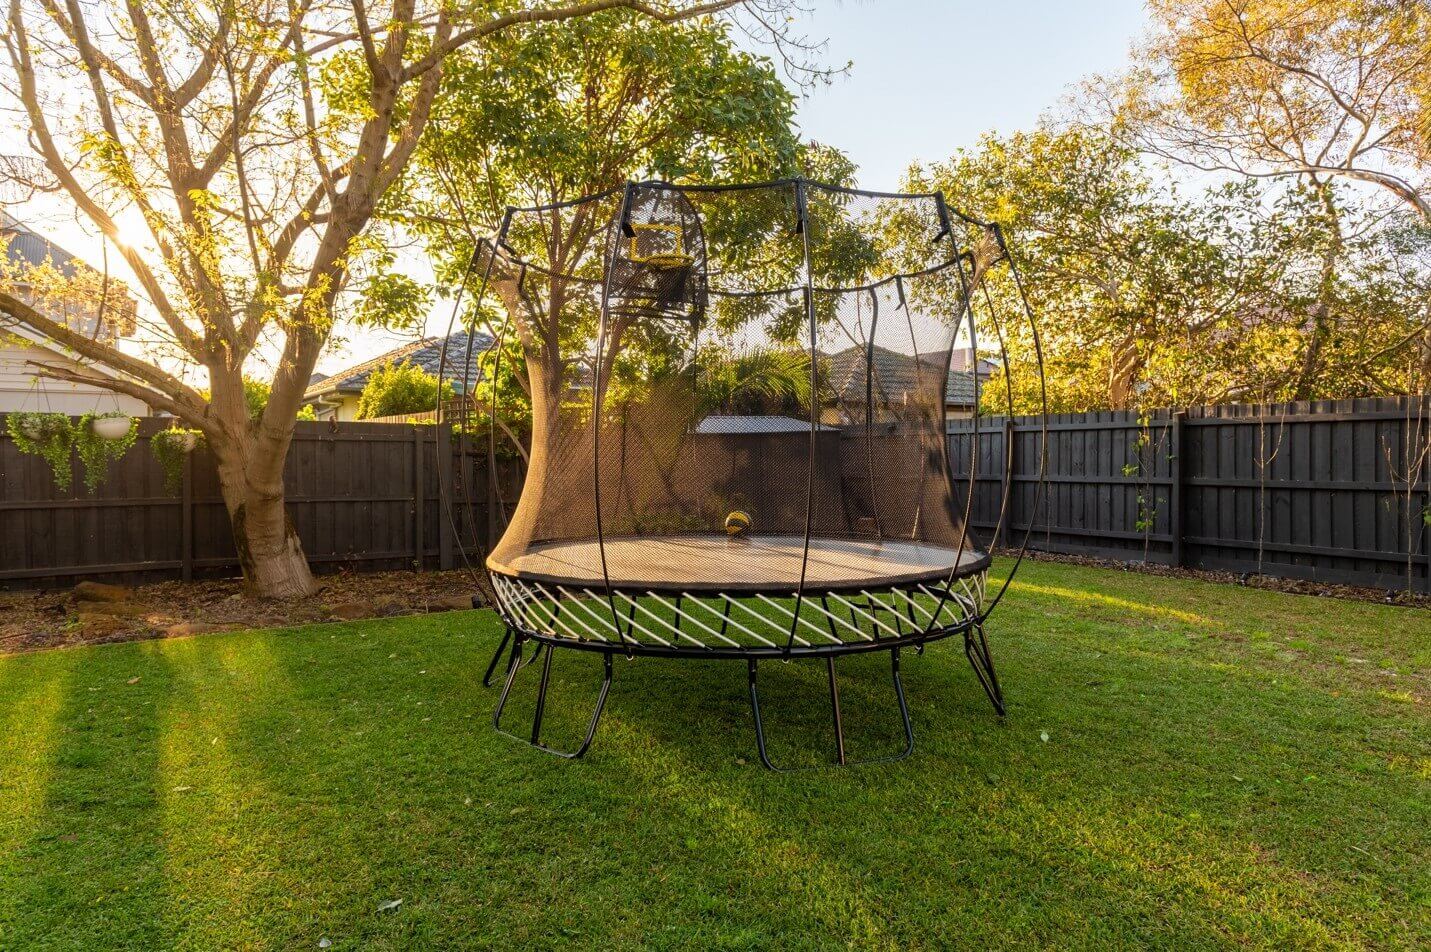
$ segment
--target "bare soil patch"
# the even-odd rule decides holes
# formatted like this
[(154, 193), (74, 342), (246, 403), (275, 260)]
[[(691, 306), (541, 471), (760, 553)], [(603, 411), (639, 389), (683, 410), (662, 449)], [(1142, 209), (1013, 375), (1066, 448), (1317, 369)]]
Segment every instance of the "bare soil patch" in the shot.
[(310, 598), (287, 600), (245, 598), (238, 579), (163, 583), (129, 588), (80, 585), (76, 589), (0, 593), (0, 655), (67, 646), (185, 636), (234, 629), (285, 626), (320, 622), (414, 614), (471, 607), (470, 598), (478, 588), (467, 571), (432, 572), (342, 573), (319, 577), (320, 591)]

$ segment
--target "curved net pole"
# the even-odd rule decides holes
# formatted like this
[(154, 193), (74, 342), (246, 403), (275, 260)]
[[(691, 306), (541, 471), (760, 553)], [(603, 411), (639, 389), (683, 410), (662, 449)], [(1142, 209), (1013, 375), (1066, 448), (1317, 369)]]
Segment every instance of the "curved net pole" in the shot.
[(628, 182), (625, 188), (621, 207), (616, 219), (609, 225), (606, 256), (603, 265), (603, 276), (597, 336), (592, 365), (592, 449), (593, 497), (599, 558), (604, 592), (610, 609), (615, 630), (619, 635), (623, 629), (612, 590), (604, 544), (604, 531), (601, 496), (601, 454), (600, 450), (601, 410), (604, 402), (603, 365), (609, 317), (611, 286), (619, 244), (617, 236), (610, 231), (618, 227), (625, 236), (635, 235), (629, 220), (636, 187), (635, 183)]
[[(493, 343), (494, 353), (489, 405), (488, 444), (488, 525), (489, 541), (495, 534), (495, 516), (500, 502), (502, 514), (505, 521), (506, 509), (499, 482), (496, 458), (496, 438), (502, 363), (507, 334), (512, 322), (511, 313), (506, 313)], [(497, 254), (504, 245), (515, 211), (513, 207), (507, 206), (501, 225), (489, 252), (489, 276)], [(467, 342), (468, 362), (464, 367), (464, 380), (469, 373), (472, 340), (470, 331)], [(480, 296), (475, 306), (479, 311), (484, 299)], [(488, 279), (484, 279), (482, 293), (484, 298)], [(518, 275), (519, 286), (525, 275)], [(467, 409), (467, 401), (463, 401), (464, 414)]]
[[(480, 575), (472, 565), (454, 514), (450, 484), (446, 493), (440, 493), (445, 517), (451, 527), (465, 566), (474, 579), (479, 579), (479, 595), (488, 607), (495, 607), (497, 603), (481, 554), (487, 547), (479, 542), (476, 546), (482, 569)], [(453, 327), (460, 313), (461, 304), (471, 277), (482, 240), (478, 239), (477, 245), (459, 286), (440, 351), (435, 422), (440, 426), (444, 416), (442, 396), (448, 365), (448, 350)], [(475, 300), (474, 313), (479, 313), (486, 296), (495, 261), (496, 246), (504, 240), (512, 218), (510, 208), (505, 214), (486, 264)], [(468, 426), (467, 388), (470, 377), (473, 323), (467, 332), (462, 381), (464, 395), (458, 448), (463, 448)], [(463, 479), (464, 491), (470, 512), (473, 507), (469, 482)], [(489, 478), (489, 488), (496, 483), (494, 469)], [(460, 454), (465, 471), (465, 451)], [(489, 453), (489, 466), (495, 466)], [(495, 428), (495, 413), (491, 424)]]
[[(1023, 312), (1030, 325), (1037, 367), (1039, 383), (1041, 420), (1038, 479), (1036, 487), (1033, 509), (1014, 563), (995, 597), (986, 604), (980, 616), (981, 623), (989, 616), (1006, 593), (1025, 557), (1035, 524), (1035, 517), (1042, 506), (1046, 490), (1048, 427), (1048, 404), (1043, 353), (1037, 322), (1015, 259), (1010, 251), (1001, 227), (997, 223), (993, 226), (996, 239), (1010, 270)], [(1006, 378), (1010, 379), (1007, 364), (1005, 370)]]
[[(972, 291), (969, 278), (964, 272), (963, 255), (949, 217), (949, 209), (941, 191), (935, 197), (941, 220), (942, 233), (935, 240), (947, 233), (954, 253), (954, 265), (958, 275), (961, 297), (961, 311), (946, 353), (942, 386), (946, 389), (959, 323), (967, 319), (974, 370), (974, 402), (969, 475), (955, 561), (941, 590), (939, 600), (925, 630), (925, 635), (934, 628), (950, 596), (950, 589), (959, 571), (969, 538), (969, 527), (977, 483), (980, 388), (977, 369), (978, 339), (972, 304)], [(954, 478), (948, 456), (948, 427), (941, 414), (942, 468), (951, 497), (955, 499)], [(984, 223), (960, 214), (961, 219), (986, 227)], [(972, 263), (977, 270), (977, 260)]]
[(817, 333), (811, 266), (807, 182), (799, 177), (795, 182), (797, 230), (802, 240), (802, 254), (803, 298), (808, 324), (811, 389), (810, 394), (810, 434), (807, 472), (805, 524), (800, 578), (796, 594), (790, 632), (784, 650), (787, 655), (794, 645), (799, 622), (807, 576), (809, 551), (812, 532), (814, 492), (814, 478), (817, 455), (819, 409)]
[[(867, 477), (872, 516), (875, 522), (876, 539), (884, 539), (883, 523), (880, 516), (873, 464), (873, 420), (874, 412), (873, 389), (873, 358), (879, 315), (878, 291), (872, 287), (869, 291), (872, 308), (872, 316), (865, 349), (865, 432)], [(895, 277), (901, 306), (905, 306), (902, 280)]]
[[(1012, 429), (1015, 413), (1012, 388), (1005, 386), (1005, 414), (1010, 427), (1006, 431), (1010, 437), (1008, 444), (1004, 447), (1005, 453), (1001, 483), (1002, 488), (999, 508), (995, 523), (995, 530), (989, 546), (991, 552), (997, 548), (1001, 539), (1008, 534), (1004, 532), (1006, 518), (1013, 490), (1013, 450)], [(984, 298), (986, 311), (998, 342), (1000, 358), (1004, 367), (1009, 367), (1010, 361), (1004, 330), (985, 280), (980, 280), (978, 290)]]

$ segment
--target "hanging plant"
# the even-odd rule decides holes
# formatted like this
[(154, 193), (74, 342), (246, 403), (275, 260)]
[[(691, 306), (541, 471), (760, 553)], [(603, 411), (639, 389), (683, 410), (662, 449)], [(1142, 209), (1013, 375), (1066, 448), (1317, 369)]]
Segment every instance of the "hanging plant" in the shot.
[(202, 433), (197, 430), (174, 427), (155, 433), (150, 442), (151, 452), (164, 470), (166, 491), (176, 495), (182, 489), (183, 465), (185, 456), (193, 451), (202, 439)]
[(17, 449), (24, 453), (41, 456), (50, 465), (56, 486), (62, 490), (68, 490), (72, 482), (71, 451), (74, 444), (74, 430), (67, 415), (58, 413), (40, 412), (7, 414), (7, 430)]
[[(137, 436), (137, 427), (128, 415), (116, 412), (100, 415), (86, 414), (73, 426), (73, 444), (84, 467), (84, 481), (87, 490), (92, 494), (107, 475), (110, 462), (121, 458), (132, 446)], [(105, 435), (117, 431), (118, 435)], [(119, 424), (123, 424), (123, 430), (118, 429)]]
[(134, 433), (134, 419), (129, 415), (118, 410), (92, 416), (89, 425), (95, 436), (103, 440), (120, 441), (126, 440), (132, 445)]

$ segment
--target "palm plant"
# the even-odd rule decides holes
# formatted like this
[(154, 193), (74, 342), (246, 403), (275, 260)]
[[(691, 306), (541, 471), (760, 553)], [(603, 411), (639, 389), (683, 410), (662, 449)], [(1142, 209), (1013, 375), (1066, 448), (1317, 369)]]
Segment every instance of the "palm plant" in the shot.
[(810, 355), (802, 350), (761, 347), (737, 354), (722, 351), (706, 352), (700, 359), (696, 374), (698, 406), (702, 414), (803, 414), (810, 405), (811, 387)]

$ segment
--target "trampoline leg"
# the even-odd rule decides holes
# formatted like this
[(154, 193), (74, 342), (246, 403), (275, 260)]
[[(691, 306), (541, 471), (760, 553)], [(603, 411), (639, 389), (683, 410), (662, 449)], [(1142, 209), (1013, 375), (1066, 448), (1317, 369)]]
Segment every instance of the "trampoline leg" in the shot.
[[(845, 748), (837, 682), (833, 657), (827, 657), (827, 669), (831, 694), (831, 704), (837, 743), (837, 765), (842, 766), (857, 766), (892, 762), (908, 758), (913, 752), (915, 744), (911, 718), (900, 672), (900, 649), (894, 647), (891, 651), (891, 674), (905, 739), (905, 746), (900, 752), (888, 756), (856, 761), (848, 760)], [(761, 762), (768, 769), (779, 772), (792, 772), (812, 768), (789, 768), (776, 766), (769, 757), (757, 685), (757, 660), (748, 658), (748, 685), (756, 736), (757, 748)]]
[(966, 654), (977, 677), (999, 716), (1006, 715), (1006, 708), (982, 624), (975, 624), (965, 632), (965, 646)]
[(580, 746), (575, 751), (562, 751), (540, 743), (540, 735), (550, 678), (550, 670), (554, 652), (548, 645), (544, 658), (530, 738), (522, 738), (501, 728), (501, 718), (517, 673), (532, 661), (521, 663), (521, 637), (517, 636), (509, 660), (506, 678), (493, 715), (494, 728), (502, 735), (523, 741), (544, 752), (567, 759), (581, 758), (591, 745), (609, 693), (613, 675), (613, 662), (611, 653), (603, 652), (603, 677), (594, 709), (590, 717)]
[(758, 754), (764, 766), (773, 771), (784, 772), (782, 768), (777, 767), (769, 758), (767, 751), (764, 729), (761, 715), (757, 685), (757, 661), (753, 658), (748, 660), (748, 685), (756, 736)]
[(835, 668), (835, 660), (832, 655), (826, 658), (833, 723), (836, 737), (837, 763), (842, 766), (846, 764), (846, 754), (840, 705), (838, 685)]
[(513, 634), (512, 628), (506, 627), (502, 638), (492, 656), (482, 679), (482, 687), (491, 688), (491, 679), (496, 667), (511, 639)]
[(515, 635), (512, 641), (504, 682), (493, 715), (494, 728), (501, 732), (501, 717), (517, 674), (521, 667), (520, 660), (522, 645), (522, 639), (520, 635)]
[(549, 684), (553, 653), (547, 652), (544, 659), (540, 677), (535, 709), (532, 725), (530, 741), (533, 746), (540, 746), (540, 732)]

